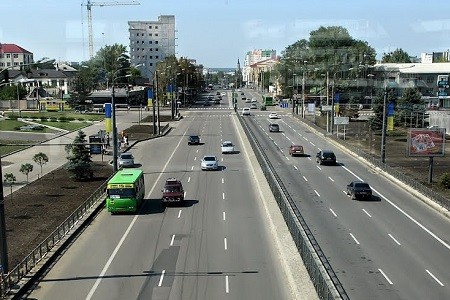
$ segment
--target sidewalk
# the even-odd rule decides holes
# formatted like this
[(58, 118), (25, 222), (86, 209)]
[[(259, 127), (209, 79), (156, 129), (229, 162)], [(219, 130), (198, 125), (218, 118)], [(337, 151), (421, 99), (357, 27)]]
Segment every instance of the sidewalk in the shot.
[[(26, 175), (20, 172), (20, 168), (22, 164), (29, 163), (33, 165), (33, 171), (29, 173), (28, 180), (31, 182), (52, 171), (64, 165), (67, 161), (67, 153), (65, 150), (65, 145), (73, 142), (79, 131), (70, 132), (66, 132), (59, 130), (63, 132), (49, 140), (28, 148), (5, 156), (1, 158), (2, 176), (2, 182), (6, 173), (11, 173), (16, 177), (16, 181), (12, 187), (13, 192), (26, 185), (27, 180)], [(124, 130), (138, 123), (139, 111), (116, 110), (117, 129), (119, 133)], [(101, 130), (105, 130), (105, 124), (102, 120), (101, 122), (95, 122), (81, 129), (86, 135), (86, 137), (96, 134)], [(33, 161), (33, 156), (41, 151), (48, 156), (48, 162), (42, 166), (42, 175), (40, 166)], [(111, 160), (111, 155), (106, 155), (96, 154), (91, 156), (93, 161), (100, 161), (102, 160), (107, 161)], [(9, 185), (3, 183), (3, 192), (5, 197), (11, 193), (11, 189)], [(129, 141), (131, 146), (135, 141)]]

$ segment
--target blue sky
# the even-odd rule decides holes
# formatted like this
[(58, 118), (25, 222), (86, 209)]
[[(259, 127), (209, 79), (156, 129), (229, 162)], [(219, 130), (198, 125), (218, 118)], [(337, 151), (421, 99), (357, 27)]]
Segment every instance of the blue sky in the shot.
[[(110, 45), (116, 43), (128, 45), (128, 21), (142, 21), (155, 20), (162, 14), (175, 15), (177, 32), (177, 56), (183, 56), (195, 59), (207, 67), (235, 67), (238, 58), (243, 61), (246, 52), (253, 49), (276, 49), (278, 55), (289, 45), (300, 39), (309, 37), (309, 33), (321, 26), (341, 25), (347, 28), (353, 38), (364, 40), (376, 49), (379, 59), (383, 53), (400, 48), (415, 56), (420, 56), (421, 52), (443, 51), (450, 48), (450, 1), (438, 0), (419, 1), (389, 0), (365, 1), (341, 0), (193, 0), (140, 0), (141, 5), (92, 7), (94, 35), (94, 51), (105, 45)], [(15, 43), (34, 53), (35, 59), (46, 57), (70, 61), (88, 60), (87, 12), (82, 0), (23, 0), (19, 1), (1, 0), (0, 43)], [(129, 2), (129, 0), (93, 0), (92, 3), (115, 2)]]

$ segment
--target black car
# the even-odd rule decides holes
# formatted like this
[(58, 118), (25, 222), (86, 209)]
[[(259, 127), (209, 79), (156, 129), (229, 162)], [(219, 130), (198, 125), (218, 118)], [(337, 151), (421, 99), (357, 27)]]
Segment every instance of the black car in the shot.
[(327, 164), (335, 165), (336, 163), (336, 157), (333, 151), (329, 150), (322, 150), (316, 154), (316, 162), (320, 164), (320, 165)]
[(200, 139), (198, 135), (190, 135), (188, 138), (188, 145), (199, 145), (200, 143)]
[(361, 181), (352, 181), (351, 183), (347, 185), (347, 195), (350, 195), (352, 199), (356, 200), (357, 199), (370, 199), (372, 196), (372, 191), (368, 183)]

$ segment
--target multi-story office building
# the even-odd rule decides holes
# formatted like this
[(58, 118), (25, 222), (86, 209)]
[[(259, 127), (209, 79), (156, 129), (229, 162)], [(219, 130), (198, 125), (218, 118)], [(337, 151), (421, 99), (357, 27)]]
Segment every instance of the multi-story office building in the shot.
[(20, 65), (33, 63), (33, 53), (30, 52), (19, 46), (15, 44), (0, 44), (0, 70), (7, 68), (10, 69), (19, 69)]
[(157, 21), (129, 21), (130, 45), (130, 52), (131, 64), (134, 66), (141, 64), (140, 68), (142, 76), (151, 79), (152, 81), (157, 62), (164, 60), (166, 57), (175, 55), (175, 16), (171, 15), (160, 15)]

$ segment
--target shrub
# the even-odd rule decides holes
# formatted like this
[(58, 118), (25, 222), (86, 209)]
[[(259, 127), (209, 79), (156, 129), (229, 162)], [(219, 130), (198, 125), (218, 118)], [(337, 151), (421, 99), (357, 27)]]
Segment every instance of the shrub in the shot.
[(76, 120), (81, 121), (85, 121), (85, 119), (83, 118), (79, 118)]
[(450, 188), (450, 173), (446, 172), (439, 177), (438, 184), (442, 187), (448, 189)]
[(12, 114), (7, 117), (11, 120), (17, 120), (19, 116), (18, 115), (14, 115)]
[(66, 120), (69, 121), (73, 121), (76, 119), (73, 117), (66, 117)]
[(48, 120), (48, 121), (53, 122), (57, 122), (57, 118), (55, 117), (50, 117)]

